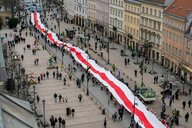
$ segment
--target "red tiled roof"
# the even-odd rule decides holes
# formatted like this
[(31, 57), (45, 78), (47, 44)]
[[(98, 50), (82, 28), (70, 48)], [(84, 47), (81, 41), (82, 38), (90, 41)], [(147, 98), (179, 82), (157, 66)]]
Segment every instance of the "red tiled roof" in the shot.
[(179, 16), (186, 17), (192, 10), (192, 0), (175, 0), (169, 7), (166, 11), (166, 12)]

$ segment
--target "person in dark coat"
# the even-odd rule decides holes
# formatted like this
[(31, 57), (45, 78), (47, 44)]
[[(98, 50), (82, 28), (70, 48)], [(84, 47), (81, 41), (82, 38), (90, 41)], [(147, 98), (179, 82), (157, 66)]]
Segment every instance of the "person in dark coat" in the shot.
[(104, 121), (104, 128), (108, 127), (107, 126), (107, 121), (105, 116)]
[(185, 122), (188, 122), (189, 117), (189, 113), (187, 112), (185, 115)]
[(185, 109), (186, 103), (186, 101), (184, 101), (182, 102), (183, 108), (184, 109)]
[(191, 105), (191, 100), (189, 100), (188, 103), (189, 109)]

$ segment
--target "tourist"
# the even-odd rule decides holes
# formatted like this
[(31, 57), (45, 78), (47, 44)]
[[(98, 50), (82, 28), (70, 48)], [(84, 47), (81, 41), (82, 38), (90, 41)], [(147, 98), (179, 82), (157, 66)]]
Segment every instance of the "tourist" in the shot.
[(56, 103), (57, 101), (57, 94), (55, 92), (54, 97)]
[(80, 93), (78, 97), (79, 98), (79, 102), (81, 102), (82, 98), (82, 95)]
[(107, 128), (107, 120), (105, 116), (104, 121), (104, 128)]
[(189, 117), (189, 113), (187, 112), (185, 115), (185, 122), (188, 122)]
[(191, 100), (189, 100), (188, 103), (189, 109), (191, 105)]
[(183, 108), (184, 109), (185, 109), (186, 103), (186, 101), (184, 101), (182, 102)]

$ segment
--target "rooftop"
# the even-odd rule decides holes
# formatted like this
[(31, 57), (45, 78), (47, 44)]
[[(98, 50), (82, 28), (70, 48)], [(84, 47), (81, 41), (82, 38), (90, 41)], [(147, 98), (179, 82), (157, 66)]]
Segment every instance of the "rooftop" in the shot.
[(38, 128), (37, 124), (35, 120), (34, 115), (32, 111), (29, 103), (27, 102), (16, 98), (2, 93), (0, 93), (0, 128), (34, 128)]
[(192, 1), (190, 0), (175, 0), (169, 7), (166, 11), (166, 12), (174, 15), (183, 17), (187, 17), (188, 15), (192, 10)]
[(139, 0), (141, 1), (153, 3), (159, 4), (163, 4), (167, 1), (165, 0)]

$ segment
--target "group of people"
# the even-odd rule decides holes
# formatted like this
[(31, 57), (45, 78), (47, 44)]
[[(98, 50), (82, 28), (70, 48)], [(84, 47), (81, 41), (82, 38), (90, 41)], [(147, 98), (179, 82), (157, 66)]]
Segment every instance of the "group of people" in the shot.
[(54, 97), (55, 102), (57, 102), (59, 99), (59, 102), (64, 102), (62, 103), (66, 102), (67, 104), (68, 100), (66, 96), (65, 98), (60, 94), (54, 93), (53, 97)]
[(59, 126), (59, 128), (65, 128), (66, 124), (65, 119), (60, 117), (60, 115), (58, 118), (53, 116), (53, 114), (50, 118), (50, 123), (52, 128), (57, 128), (55, 127)]
[(67, 107), (66, 110), (66, 116), (68, 116), (72, 115), (72, 117), (74, 117), (75, 111), (75, 109), (73, 108)]

